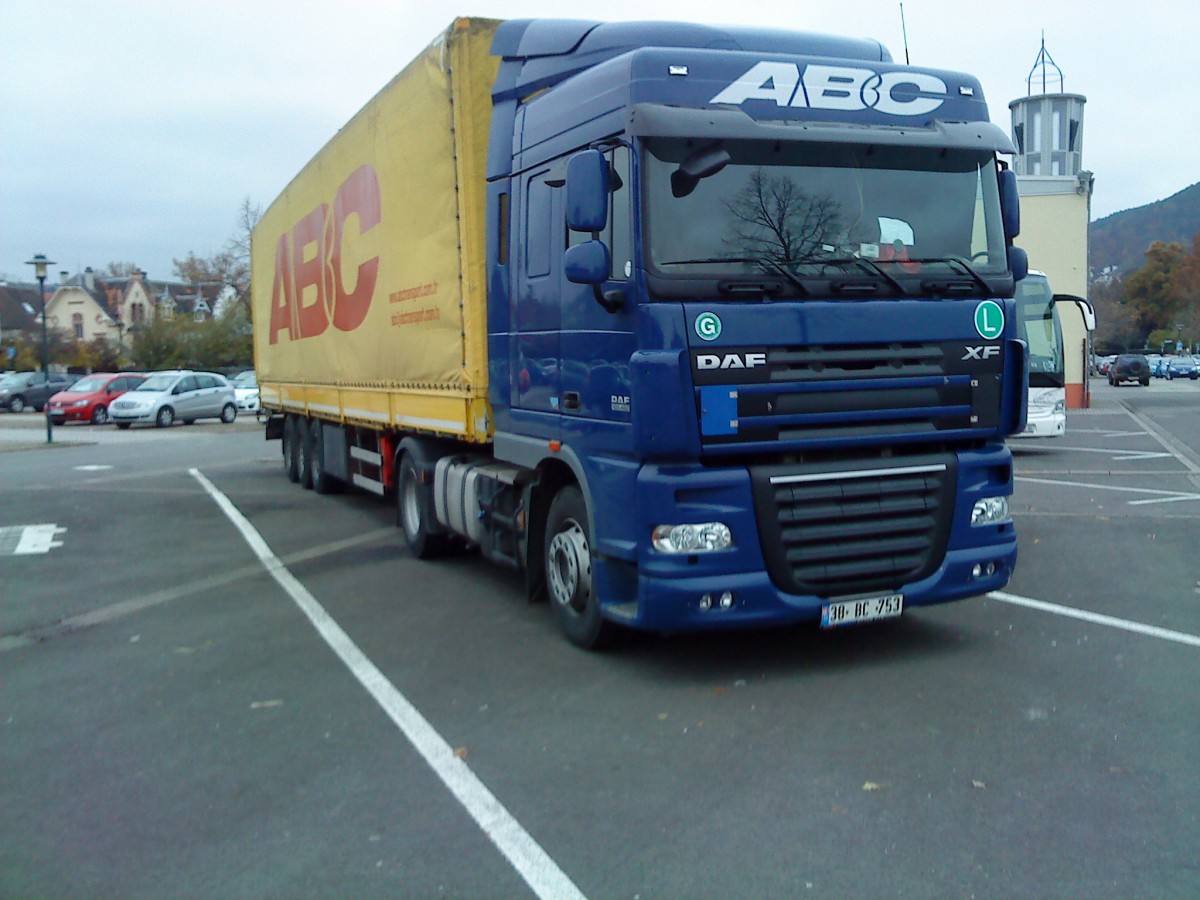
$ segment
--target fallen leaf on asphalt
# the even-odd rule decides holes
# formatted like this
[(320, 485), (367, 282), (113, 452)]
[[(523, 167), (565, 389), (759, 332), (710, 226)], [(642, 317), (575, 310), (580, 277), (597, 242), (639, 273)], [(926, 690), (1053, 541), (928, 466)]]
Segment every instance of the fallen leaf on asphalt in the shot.
[(468, 752), (467, 748), (463, 747), (459, 747), (454, 750), (453, 753), (454, 756), (459, 759), (464, 759), (468, 756)]
[(717, 686), (714, 690), (715, 693), (719, 694), (725, 694), (728, 689), (723, 686)]
[(883, 785), (869, 781), (864, 783), (862, 791), (873, 792), (878, 791), (882, 789)]
[(971, 783), (974, 788), (979, 789), (986, 789), (986, 784), (983, 782), (978, 780), (972, 779)]

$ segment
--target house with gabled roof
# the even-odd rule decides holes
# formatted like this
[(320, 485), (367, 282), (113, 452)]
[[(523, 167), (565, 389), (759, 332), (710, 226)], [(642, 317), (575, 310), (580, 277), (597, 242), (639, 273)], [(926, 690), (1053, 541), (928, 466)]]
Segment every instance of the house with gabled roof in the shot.
[(89, 269), (88, 273), (71, 278), (61, 277), (59, 285), (47, 302), (46, 311), (47, 328), (82, 342), (90, 342), (98, 338), (116, 343), (119, 337), (117, 321), (108, 307), (106, 295), (97, 290)]

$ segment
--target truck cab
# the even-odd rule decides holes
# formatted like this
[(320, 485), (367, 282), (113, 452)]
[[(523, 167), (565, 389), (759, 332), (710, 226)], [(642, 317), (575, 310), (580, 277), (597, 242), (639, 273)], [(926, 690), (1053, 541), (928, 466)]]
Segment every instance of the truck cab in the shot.
[(488, 168), (488, 345), (495, 459), (537, 473), (546, 505), (565, 487), (579, 495), (561, 533), (562, 516), (528, 534), (533, 583), (546, 583), (572, 638), (587, 644), (611, 622), (671, 630), (816, 619), (883, 598), (916, 607), (1001, 588), (1015, 565), (1016, 539), (1007, 510), (1013, 471), (1003, 437), (1024, 428), (1024, 344), (1017, 339), (1012, 295), (1026, 262), (1012, 241), (1019, 228), (1014, 177), (997, 155), (1013, 152), (1008, 137), (990, 123), (979, 82), (961, 74), (896, 66), (877, 42), (746, 29), (528, 21), (501, 24), (492, 47), (499, 58)]

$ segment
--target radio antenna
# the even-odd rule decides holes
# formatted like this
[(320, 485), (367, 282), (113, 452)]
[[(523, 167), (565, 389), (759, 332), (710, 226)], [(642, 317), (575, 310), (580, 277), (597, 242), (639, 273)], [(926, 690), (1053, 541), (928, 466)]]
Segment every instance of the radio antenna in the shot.
[(910, 64), (908, 43), (904, 12), (904, 6), (902, 1), (899, 5), (905, 54), (905, 59), (906, 65)]

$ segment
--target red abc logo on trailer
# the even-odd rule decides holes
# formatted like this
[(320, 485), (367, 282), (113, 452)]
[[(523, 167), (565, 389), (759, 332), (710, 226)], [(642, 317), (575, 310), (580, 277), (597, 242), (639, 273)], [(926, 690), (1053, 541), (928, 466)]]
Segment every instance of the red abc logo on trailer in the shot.
[[(378, 255), (361, 262), (355, 271), (343, 272), (343, 246), (348, 219), (357, 216), (357, 235), (365, 235), (381, 221), (380, 187), (375, 170), (368, 164), (353, 171), (338, 188), (331, 211), (328, 204), (322, 203), (279, 237), (276, 248), (274, 281), (272, 290), (269, 343), (276, 344), (282, 332), (292, 341), (320, 335), (332, 324), (341, 331), (352, 331), (363, 322), (372, 302), (379, 271), (380, 260)], [(347, 289), (347, 274), (352, 289)]]

